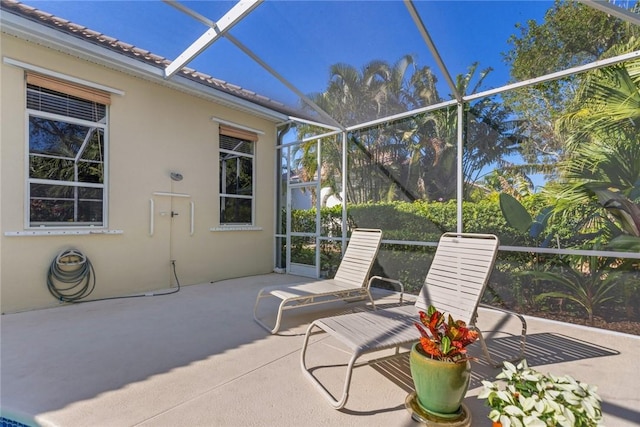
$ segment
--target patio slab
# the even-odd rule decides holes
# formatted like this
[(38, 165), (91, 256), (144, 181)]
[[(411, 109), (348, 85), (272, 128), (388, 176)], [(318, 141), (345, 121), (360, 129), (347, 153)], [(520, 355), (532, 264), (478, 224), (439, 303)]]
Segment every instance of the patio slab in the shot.
[[(304, 331), (311, 319), (348, 310), (365, 309), (366, 303), (341, 303), (286, 312), (281, 335), (270, 335), (251, 319), (258, 288), (274, 284), (299, 282), (310, 279), (289, 275), (270, 274), (183, 287), (178, 293), (162, 296), (107, 300), (1, 316), (0, 407), (6, 413), (25, 414), (45, 426), (334, 426), (417, 426), (403, 405), (412, 388), (407, 357), (355, 370), (348, 404), (342, 411), (333, 410), (301, 373), (299, 360)], [(529, 364), (546, 373), (568, 374), (599, 387), (607, 426), (640, 426), (640, 388), (636, 383), (640, 337), (527, 317), (529, 331), (527, 353)], [(313, 361), (326, 367), (318, 371), (329, 388), (337, 390), (344, 376), (344, 365), (347, 359), (337, 343), (323, 334), (313, 335)], [(479, 324), (494, 352), (513, 352), (518, 325), (493, 311), (481, 310)], [(482, 379), (492, 379), (498, 371), (481, 361), (473, 364), (472, 384), (465, 400), (476, 426), (489, 425), (488, 411), (477, 397)], [(392, 303), (388, 296), (379, 295), (378, 304)]]

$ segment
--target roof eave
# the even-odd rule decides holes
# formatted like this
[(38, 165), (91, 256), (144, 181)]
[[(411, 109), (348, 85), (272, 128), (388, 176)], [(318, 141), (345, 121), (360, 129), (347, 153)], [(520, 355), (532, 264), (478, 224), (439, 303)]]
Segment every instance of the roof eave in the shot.
[(157, 67), (105, 48), (95, 43), (89, 42), (33, 21), (3, 10), (0, 16), (0, 27), (3, 32), (21, 39), (44, 46), (93, 63), (141, 78), (238, 110), (275, 122), (279, 122), (288, 119), (288, 115), (251, 102), (221, 91), (180, 75), (176, 75), (170, 79), (164, 78), (164, 65), (159, 63)]

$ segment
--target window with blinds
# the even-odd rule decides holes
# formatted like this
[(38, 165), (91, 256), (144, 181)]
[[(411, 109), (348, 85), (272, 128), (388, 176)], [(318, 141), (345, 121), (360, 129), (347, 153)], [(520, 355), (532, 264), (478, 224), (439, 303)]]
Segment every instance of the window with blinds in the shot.
[(29, 167), (27, 191), (29, 200), (27, 227), (64, 227), (105, 226), (106, 198), (105, 184), (106, 178), (106, 151), (107, 117), (109, 100), (104, 98), (104, 93), (90, 88), (85, 88), (49, 77), (38, 79), (28, 72), (27, 77), (26, 97), (29, 126), (28, 133), (28, 163)]
[(219, 139), (220, 139), (219, 151), (220, 165), (220, 225), (254, 225), (254, 158), (255, 141), (252, 136), (230, 132), (221, 126)]
[(96, 122), (104, 122), (106, 115), (106, 105), (89, 101), (69, 95), (29, 84), (27, 86), (27, 108), (39, 111), (62, 115), (84, 120)]

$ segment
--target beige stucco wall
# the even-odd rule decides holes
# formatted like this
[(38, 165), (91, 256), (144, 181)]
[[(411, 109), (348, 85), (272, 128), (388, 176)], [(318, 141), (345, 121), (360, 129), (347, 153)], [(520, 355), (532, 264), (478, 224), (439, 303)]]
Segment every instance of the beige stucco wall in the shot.
[[(6, 236), (6, 232), (23, 231), (25, 226), (25, 163), (26, 131), (24, 70), (2, 63), (0, 73), (1, 84), (0, 186), (1, 204), (0, 267), (1, 311), (6, 313), (60, 305), (46, 289), (46, 276), (50, 263), (61, 250), (75, 247), (87, 255), (95, 268), (97, 280), (95, 290), (88, 299), (117, 296), (167, 288), (175, 284), (169, 262), (175, 258), (178, 277), (182, 286), (242, 276), (266, 273), (273, 270), (274, 176), (275, 125), (269, 121), (211, 102), (2, 34), (1, 52), (3, 56), (124, 91), (124, 96), (113, 95), (109, 119), (108, 225), (110, 230), (122, 230), (123, 234), (111, 235), (44, 236)], [(264, 131), (257, 144), (256, 163), (256, 225), (263, 230), (212, 232), (210, 228), (218, 226), (219, 199), (218, 154), (218, 125), (211, 120), (213, 116)], [(177, 192), (191, 195), (190, 199), (151, 196), (155, 192)], [(195, 204), (195, 229), (192, 236), (189, 231), (189, 201)], [(155, 202), (155, 229), (152, 237), (149, 233), (151, 197)], [(175, 183), (169, 177), (169, 171), (179, 171), (185, 178)], [(173, 219), (160, 213), (173, 210), (180, 214)]]

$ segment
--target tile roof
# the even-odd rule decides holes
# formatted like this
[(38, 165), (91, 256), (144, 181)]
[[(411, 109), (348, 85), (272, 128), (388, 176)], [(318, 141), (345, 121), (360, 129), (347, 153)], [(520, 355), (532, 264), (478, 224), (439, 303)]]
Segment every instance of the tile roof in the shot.
[[(2, 12), (9, 12), (80, 39), (88, 43), (92, 43), (119, 54), (142, 62), (157, 68), (163, 70), (170, 64), (171, 60), (125, 42), (82, 26), (20, 2), (16, 0), (0, 0)], [(286, 115), (292, 115), (300, 117), (304, 117), (301, 112), (282, 103), (228, 82), (221, 80), (188, 67), (184, 67), (178, 72), (181, 76), (200, 84), (240, 98), (244, 100)]]

